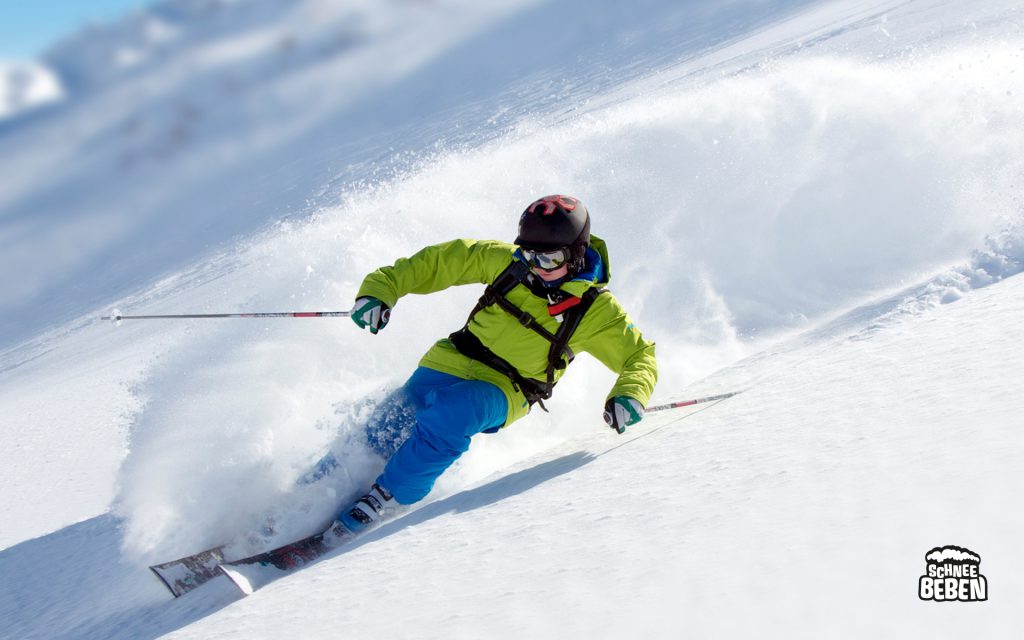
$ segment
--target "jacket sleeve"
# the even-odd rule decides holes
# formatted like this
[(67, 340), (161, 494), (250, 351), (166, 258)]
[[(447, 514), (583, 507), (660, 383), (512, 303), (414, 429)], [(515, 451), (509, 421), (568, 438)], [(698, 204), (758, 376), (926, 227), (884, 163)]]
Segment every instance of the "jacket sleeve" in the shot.
[(620, 375), (607, 397), (623, 395), (634, 398), (646, 406), (654, 389), (658, 377), (654, 343), (646, 340), (616, 299), (609, 292), (599, 295), (578, 331), (580, 335), (579, 347), (592, 355), (613, 371)]
[(401, 296), (412, 293), (425, 294), (441, 291), (451, 286), (474, 283), (489, 283), (509, 264), (512, 252), (508, 246), (496, 241), (479, 241), (460, 239), (426, 247), (410, 257), (397, 260), (394, 265), (381, 267), (368, 275), (361, 285), (356, 297), (373, 296), (393, 308)]

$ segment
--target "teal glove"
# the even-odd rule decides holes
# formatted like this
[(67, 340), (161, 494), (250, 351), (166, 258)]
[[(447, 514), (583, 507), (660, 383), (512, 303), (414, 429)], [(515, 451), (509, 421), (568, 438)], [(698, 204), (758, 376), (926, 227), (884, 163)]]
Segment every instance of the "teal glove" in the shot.
[(606, 401), (604, 413), (604, 419), (607, 425), (621, 434), (625, 432), (627, 426), (634, 425), (642, 420), (644, 412), (644, 406), (637, 400), (627, 396), (615, 396)]
[(372, 297), (361, 297), (356, 300), (350, 316), (354, 323), (361, 328), (368, 328), (372, 334), (376, 334), (386, 326), (390, 317), (390, 308), (380, 300)]

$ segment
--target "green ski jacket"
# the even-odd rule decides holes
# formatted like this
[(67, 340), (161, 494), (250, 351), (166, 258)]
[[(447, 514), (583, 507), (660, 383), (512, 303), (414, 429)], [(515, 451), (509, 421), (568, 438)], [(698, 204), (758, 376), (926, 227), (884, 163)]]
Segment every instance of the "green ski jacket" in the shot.
[[(379, 268), (364, 279), (356, 297), (372, 296), (393, 308), (400, 298), (408, 294), (429, 294), (452, 286), (475, 283), (490, 284), (514, 261), (515, 245), (503, 242), (460, 239), (424, 248), (409, 258), (401, 258), (393, 265)], [(608, 396), (628, 395), (646, 405), (656, 384), (657, 372), (654, 342), (647, 342), (617, 300), (608, 292), (597, 296), (568, 343), (573, 353), (587, 352), (619, 375)], [(546, 378), (550, 343), (496, 305), (491, 305), (476, 313), (469, 325), (469, 330), (496, 354), (510, 363), (524, 376), (542, 381)], [(466, 379), (492, 382), (506, 394), (509, 409), (505, 426), (526, 415), (531, 407), (523, 394), (516, 390), (509, 378), (492, 368), (460, 353), (447, 338), (438, 341), (421, 359), (419, 365)], [(506, 296), (514, 305), (527, 312), (553, 334), (557, 330), (559, 322), (549, 314), (547, 301), (535, 295), (525, 285), (517, 284)], [(574, 280), (562, 283), (560, 289), (579, 298), (588, 288), (605, 286), (611, 278), (606, 243), (592, 235), (590, 246), (602, 256), (605, 282)], [(565, 372), (556, 370), (556, 379)]]

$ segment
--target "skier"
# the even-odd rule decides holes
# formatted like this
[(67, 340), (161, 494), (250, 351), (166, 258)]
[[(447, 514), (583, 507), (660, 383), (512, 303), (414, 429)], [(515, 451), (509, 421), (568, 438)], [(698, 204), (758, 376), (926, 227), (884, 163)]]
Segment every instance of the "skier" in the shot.
[(604, 421), (619, 433), (640, 420), (658, 377), (653, 343), (645, 340), (613, 295), (601, 287), (609, 282), (609, 262), (605, 242), (590, 233), (590, 214), (578, 199), (564, 195), (551, 195), (531, 203), (521, 215), (515, 244), (493, 241), (456, 240), (432, 246), (368, 274), (359, 289), (351, 317), (358, 326), (375, 334), (385, 328), (398, 298), (411, 293), (426, 294), (463, 284), (480, 283), (488, 285), (463, 327), (435, 344), (425, 355), (401, 391), (402, 402), (410, 403), (415, 422), (409, 435), (393, 454), (367, 494), (342, 511), (338, 521), (356, 533), (395, 513), (397, 506), (413, 504), (427, 495), (438, 477), (469, 448), (471, 437), (479, 433), (494, 433), (526, 415), (534, 404), (542, 406), (576, 352), (587, 351), (619, 375), (604, 406)]

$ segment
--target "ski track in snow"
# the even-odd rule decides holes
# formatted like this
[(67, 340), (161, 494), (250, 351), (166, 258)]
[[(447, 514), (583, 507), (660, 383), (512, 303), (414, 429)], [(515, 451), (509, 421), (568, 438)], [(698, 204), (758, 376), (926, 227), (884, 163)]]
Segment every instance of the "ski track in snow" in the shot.
[[(624, 438), (603, 431), (599, 410), (613, 377), (589, 359), (575, 364), (549, 408), (493, 438), (480, 438), (419, 508), (321, 563), (240, 601), (224, 579), (173, 602), (144, 566), (228, 541), (238, 553), (308, 534), (369, 482), (380, 465), (359, 443), (359, 423), (386, 386), (399, 385), (431, 342), (461, 324), (479, 288), (402, 300), (387, 331), (374, 338), (331, 320), (97, 324), (87, 315), (0, 353), (0, 407), (4, 408), (0, 495), (6, 516), (0, 539), (0, 638), (278, 637), (299, 632), (408, 637), (779, 635), (797, 628), (809, 636), (1005, 635), (1024, 592), (1015, 541), (1024, 521), (1013, 505), (1021, 490), (1020, 409), (1024, 234), (1019, 186), (1024, 138), (1022, 12), (1007, 2), (972, 2), (966, 9), (921, 2), (778, 3), (782, 22), (730, 22), (727, 14), (708, 14), (718, 37), (671, 50), (669, 34), (691, 33), (671, 20), (621, 83), (592, 67), (562, 94), (588, 100), (573, 111), (536, 98), (543, 82), (506, 101), (513, 113), (463, 134), (459, 150), (414, 147), (416, 157), (384, 180), (327, 187), (315, 206), (145, 287), (128, 280), (118, 308), (149, 313), (336, 308), (349, 303), (363, 273), (431, 242), (458, 237), (510, 237), (515, 215), (532, 194), (561, 190), (583, 196), (612, 251), (612, 288), (658, 347), (662, 374), (655, 402), (746, 388), (739, 397), (693, 410), (653, 414)], [(978, 551), (994, 595), (982, 605), (934, 605), (915, 598), (926, 551), (948, 543)], [(466, 16), (450, 33), (515, 34), (531, 15), (570, 15), (573, 6), (510, 4), (494, 15)], [(300, 491), (293, 480), (329, 448), (342, 458), (344, 472)], [(247, 540), (270, 512), (279, 529), (272, 539)], [(437, 62), (412, 84), (457, 73)], [(420, 142), (430, 139), (444, 118), (417, 125)], [(404, 25), (367, 25), (378, 34)], [(607, 30), (613, 13), (593, 20)]]

